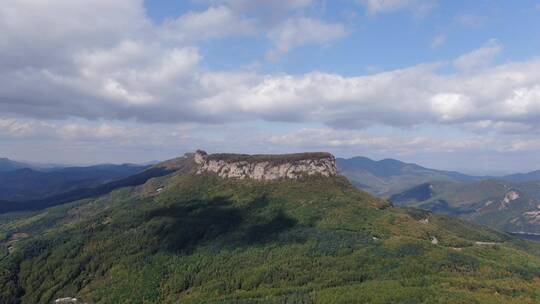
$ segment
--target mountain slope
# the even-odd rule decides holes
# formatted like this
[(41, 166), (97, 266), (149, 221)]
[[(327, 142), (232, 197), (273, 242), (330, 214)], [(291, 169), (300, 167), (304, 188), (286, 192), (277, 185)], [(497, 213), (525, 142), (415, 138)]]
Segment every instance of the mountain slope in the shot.
[(522, 173), (507, 175), (501, 178), (503, 180), (513, 182), (525, 182), (540, 181), (540, 170), (536, 170), (538, 171), (533, 171), (526, 173)]
[(26, 218), (4, 215), (0, 225), (3, 253), (0, 259), (0, 303), (47, 303), (59, 297), (73, 296), (91, 303), (442, 303), (532, 303), (540, 300), (540, 250), (538, 245), (518, 240), (510, 236), (447, 217), (434, 215), (425, 211), (393, 207), (385, 201), (355, 189), (345, 178), (314, 176), (290, 180), (261, 181), (219, 178), (212, 174), (193, 174), (193, 160), (183, 158), (175, 161), (176, 172), (148, 180), (145, 184), (116, 190), (106, 195), (55, 207)]
[(19, 162), (13, 161), (9, 159), (5, 158), (0, 158), (0, 172), (10, 171), (19, 169), (31, 167), (27, 164), (26, 164)]
[(425, 168), (415, 164), (411, 164), (391, 159), (376, 161), (363, 157), (356, 157), (348, 159), (337, 158), (337, 163), (340, 173), (347, 177), (355, 185), (361, 189), (369, 192), (378, 196), (387, 197), (400, 192), (417, 185), (431, 181), (471, 181), (480, 180), (481, 178), (450, 171), (444, 171)]
[(515, 232), (540, 233), (540, 183), (534, 182), (515, 183), (498, 180), (487, 180), (485, 181), (468, 183), (448, 182), (430, 182), (415, 187), (391, 197), (391, 201), (400, 205), (417, 207), (445, 214), (458, 215), (478, 223), (506, 231)]
[(49, 207), (63, 204), (78, 200), (100, 196), (120, 188), (137, 186), (145, 183), (150, 179), (166, 175), (182, 168), (181, 158), (161, 163), (132, 175), (95, 186), (78, 188), (68, 191), (38, 199), (21, 201), (0, 201), (0, 213), (41, 210)]
[(127, 165), (101, 165), (85, 167), (70, 167), (44, 171), (38, 171), (28, 168), (20, 169), (4, 172), (0, 172), (0, 200), (13, 201), (24, 201), (37, 199), (56, 195), (78, 189), (92, 187), (135, 174), (147, 168), (146, 166)]

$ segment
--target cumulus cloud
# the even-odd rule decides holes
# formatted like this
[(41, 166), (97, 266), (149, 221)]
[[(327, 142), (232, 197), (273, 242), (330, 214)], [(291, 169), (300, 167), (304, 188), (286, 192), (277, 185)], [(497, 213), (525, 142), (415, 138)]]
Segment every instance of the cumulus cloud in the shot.
[(294, 17), (282, 23), (269, 31), (268, 37), (275, 46), (275, 49), (269, 52), (268, 56), (274, 59), (287, 52), (291, 49), (299, 46), (311, 44), (324, 44), (341, 38), (347, 35), (345, 28), (340, 24), (327, 23), (319, 20), (303, 17)]
[[(0, 70), (0, 111), (12, 115), (50, 119), (66, 119), (70, 118), (136, 120), (143, 122), (195, 122), (207, 124), (235, 121), (256, 120), (321, 123), (332, 127), (354, 129), (373, 125), (412, 126), (425, 123), (462, 124), (469, 127), (480, 121), (492, 121), (486, 126), (495, 126), (497, 122), (518, 123), (535, 126), (540, 116), (539, 96), (540, 63), (538, 59), (489, 67), (489, 63), (502, 47), (493, 40), (477, 50), (459, 57), (452, 63), (461, 71), (454, 74), (442, 74), (437, 71), (441, 64), (426, 64), (364, 76), (352, 77), (320, 72), (313, 72), (295, 76), (289, 75), (259, 74), (247, 71), (210, 71), (200, 67), (201, 55), (196, 47), (170, 44), (163, 40), (148, 38), (142, 34), (133, 38), (125, 38), (110, 29), (118, 37), (115, 43), (111, 41), (91, 47), (78, 46), (58, 61), (47, 58), (48, 53), (44, 53), (38, 66), (29, 58)], [(271, 36), (276, 43), (278, 52), (284, 52), (297, 45), (308, 43), (321, 43), (345, 34), (343, 28), (300, 17), (291, 20)], [(0, 53), (9, 53), (9, 48), (1, 48)], [(37, 41), (36, 48), (42, 47)]]
[[(176, 27), (181, 36), (202, 27), (216, 28), (223, 22), (240, 25), (231, 32), (222, 32), (225, 36), (243, 32), (245, 20), (235, 19), (236, 13), (224, 7), (216, 6), (202, 12), (188, 13), (161, 26), (154, 25), (146, 19), (141, 1), (93, 1), (91, 8), (71, 1), (56, 0), (58, 5), (29, 5), (27, 1), (11, 1), (9, 5), (0, 7), (0, 21), (4, 27), (0, 41), (0, 112), (6, 115), (44, 119), (133, 120), (145, 123), (179, 123), (194, 122), (206, 124), (256, 120), (319, 123), (335, 128), (358, 129), (373, 125), (412, 126), (423, 124), (451, 124), (471, 128), (500, 130), (502, 125), (517, 125), (536, 127), (540, 117), (540, 59), (493, 66), (491, 61), (503, 48), (497, 41), (491, 41), (478, 49), (455, 59), (452, 64), (458, 69), (452, 74), (438, 72), (443, 63), (425, 64), (363, 76), (353, 77), (315, 71), (298, 75), (262, 74), (251, 71), (212, 71), (201, 66), (202, 56), (197, 47), (162, 33)], [(348, 34), (342, 26), (304, 17), (292, 17), (268, 33), (276, 54), (281, 54), (297, 46), (308, 44), (323, 44)], [(86, 18), (99, 20), (104, 11), (108, 17), (94, 26), (87, 26), (90, 22), (77, 22)], [(43, 28), (50, 21), (50, 30), (41, 37), (29, 28)], [(67, 18), (72, 27), (66, 28), (54, 16), (61, 14)], [(109, 21), (111, 11), (122, 12), (115, 21)], [(299, 1), (297, 7), (309, 5), (309, 1)]]
[(197, 102), (201, 109), (213, 109), (214, 113), (229, 115), (243, 114), (250, 117), (257, 117), (272, 121), (321, 122), (334, 127), (349, 128), (356, 128), (380, 124), (396, 126), (409, 126), (426, 123), (461, 124), (487, 120), (510, 122), (519, 122), (534, 125), (540, 116), (537, 97), (540, 80), (540, 60), (531, 60), (526, 62), (501, 65), (461, 74), (441, 74), (437, 72), (438, 65), (423, 65), (366, 76), (356, 77), (346, 77), (339, 75), (315, 72), (297, 76), (278, 75), (253, 78), (254, 82), (240, 85), (225, 93), (221, 92)]
[(0, 38), (0, 65), (4, 68), (16, 68), (20, 66), (42, 68), (51, 68), (54, 64), (63, 63), (69, 54), (83, 48), (106, 47), (116, 43), (120, 39), (127, 39), (140, 36), (144, 33), (150, 24), (145, 15), (142, 5), (142, 1), (130, 0), (108, 1), (99, 0), (85, 3), (80, 1), (58, 0), (51, 1), (6, 1), (0, 9), (0, 27), (2, 31)]
[(431, 99), (431, 107), (434, 112), (439, 115), (440, 119), (443, 121), (452, 121), (457, 120), (465, 116), (470, 113), (474, 109), (471, 109), (472, 104), (469, 97), (461, 94), (449, 93), (442, 93), (434, 95)]

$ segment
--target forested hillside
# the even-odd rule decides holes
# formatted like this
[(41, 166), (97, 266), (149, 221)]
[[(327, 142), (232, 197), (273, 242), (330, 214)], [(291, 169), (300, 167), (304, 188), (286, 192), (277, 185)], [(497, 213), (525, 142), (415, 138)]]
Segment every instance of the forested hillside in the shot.
[(150, 179), (143, 185), (119, 189), (101, 197), (82, 200), (48, 209), (20, 219), (16, 214), (3, 214), (0, 228), (2, 239), (0, 265), (0, 303), (47, 303), (57, 298), (72, 296), (89, 303), (448, 303), (532, 303), (540, 301), (540, 248), (535, 244), (455, 219), (415, 209), (403, 209), (356, 189), (343, 177), (308, 177), (296, 180), (284, 179), (268, 182), (219, 178), (211, 174), (194, 175), (186, 164), (172, 174)]

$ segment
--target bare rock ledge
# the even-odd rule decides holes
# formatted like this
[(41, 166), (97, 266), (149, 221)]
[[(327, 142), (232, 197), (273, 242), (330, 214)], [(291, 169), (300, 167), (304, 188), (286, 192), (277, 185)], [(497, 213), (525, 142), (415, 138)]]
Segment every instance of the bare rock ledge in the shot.
[(323, 152), (276, 155), (255, 155), (233, 154), (208, 154), (204, 151), (198, 150), (193, 157), (198, 167), (197, 174), (210, 173), (214, 173), (221, 177), (226, 178), (263, 180), (274, 180), (282, 178), (296, 179), (303, 176), (320, 175), (328, 177), (337, 175), (336, 163), (335, 158), (332, 154)]

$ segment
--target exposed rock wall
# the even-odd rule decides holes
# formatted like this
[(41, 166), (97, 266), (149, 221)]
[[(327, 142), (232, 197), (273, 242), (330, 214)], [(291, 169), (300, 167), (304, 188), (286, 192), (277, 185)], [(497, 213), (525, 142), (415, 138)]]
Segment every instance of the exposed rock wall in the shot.
[(274, 180), (282, 178), (296, 179), (303, 176), (320, 175), (328, 177), (337, 175), (336, 165), (334, 156), (328, 153), (309, 153), (282, 155), (249, 155), (227, 154), (217, 154), (209, 155), (202, 151), (197, 151), (194, 156), (194, 160), (199, 166), (197, 173), (200, 174), (209, 172), (214, 173), (221, 177), (228, 178), (264, 180)]

